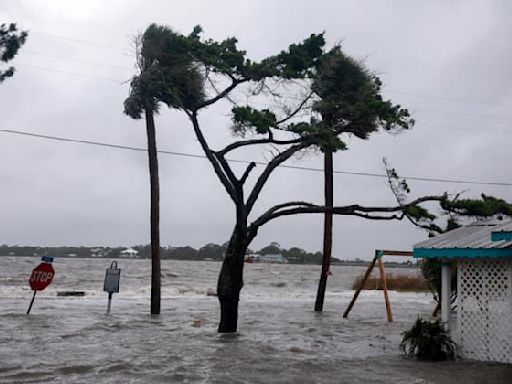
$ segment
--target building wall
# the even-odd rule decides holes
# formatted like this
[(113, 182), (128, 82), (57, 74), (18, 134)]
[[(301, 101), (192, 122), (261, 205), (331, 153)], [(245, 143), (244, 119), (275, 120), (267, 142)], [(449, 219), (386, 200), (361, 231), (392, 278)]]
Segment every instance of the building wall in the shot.
[(484, 361), (492, 361), (508, 363), (512, 363), (512, 260), (500, 260), (492, 259), (486, 260), (464, 259), (458, 263), (457, 276), (458, 298), (456, 326), (452, 331), (459, 346), (462, 357)]

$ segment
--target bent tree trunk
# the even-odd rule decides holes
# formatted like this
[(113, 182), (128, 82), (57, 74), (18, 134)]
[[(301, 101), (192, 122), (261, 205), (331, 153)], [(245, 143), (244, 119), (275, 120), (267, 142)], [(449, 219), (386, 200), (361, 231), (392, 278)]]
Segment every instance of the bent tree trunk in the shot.
[(147, 134), (150, 180), (150, 227), (151, 249), (151, 314), (160, 314), (161, 290), (161, 272), (160, 257), (159, 234), (159, 184), (158, 165), (155, 128), (153, 113), (150, 109), (146, 109), (145, 114)]
[(218, 281), (217, 290), (221, 313), (221, 317), (218, 329), (218, 333), (228, 333), (237, 331), (238, 314), (238, 305), (240, 293), (243, 286), (243, 277), (244, 257), (248, 246), (245, 236), (245, 231), (241, 230), (238, 226), (235, 229), (228, 245), (222, 266)]
[[(315, 311), (322, 311), (328, 276), (331, 262), (332, 240), (332, 234), (333, 216), (332, 212), (325, 212), (324, 217), (324, 229), (323, 256), (322, 267), (315, 305)], [(324, 173), (325, 183), (324, 187), (325, 201), (325, 207), (329, 208), (333, 208), (333, 154), (331, 150), (325, 148), (324, 157)]]

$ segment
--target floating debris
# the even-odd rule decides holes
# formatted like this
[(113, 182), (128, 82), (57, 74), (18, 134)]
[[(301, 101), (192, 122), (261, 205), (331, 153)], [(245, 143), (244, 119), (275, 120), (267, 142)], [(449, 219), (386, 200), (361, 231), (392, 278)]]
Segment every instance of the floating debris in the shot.
[(197, 319), (194, 319), (192, 325), (194, 327), (201, 327), (202, 323), (201, 320)]
[(59, 291), (58, 293), (57, 291), (57, 296), (65, 296), (80, 297), (85, 296), (85, 291)]

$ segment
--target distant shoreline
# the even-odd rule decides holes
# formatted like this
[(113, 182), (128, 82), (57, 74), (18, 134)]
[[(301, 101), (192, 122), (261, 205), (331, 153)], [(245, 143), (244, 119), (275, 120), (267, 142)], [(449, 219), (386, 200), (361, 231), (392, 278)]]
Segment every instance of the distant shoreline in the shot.
[[(67, 255), (55, 257), (58, 259), (111, 259), (134, 260), (149, 260), (149, 258), (116, 256), (115, 257), (107, 256), (70, 256)], [(370, 260), (366, 261), (362, 260), (342, 260), (338, 261), (332, 261), (330, 265), (337, 266), (343, 266), (366, 267), (370, 264)], [(165, 258), (164, 260), (182, 261), (215, 262), (220, 262), (223, 260), (214, 260), (206, 258), (204, 259), (190, 259), (182, 258), (178, 259), (174, 258)], [(416, 268), (417, 264), (409, 264), (385, 261), (386, 265), (398, 268)], [(0, 254), (0, 257), (26, 257), (39, 258), (44, 255), (6, 255)], [(299, 265), (322, 265), (319, 263), (307, 263), (290, 261), (288, 264)], [(277, 265), (281, 263), (273, 263)]]

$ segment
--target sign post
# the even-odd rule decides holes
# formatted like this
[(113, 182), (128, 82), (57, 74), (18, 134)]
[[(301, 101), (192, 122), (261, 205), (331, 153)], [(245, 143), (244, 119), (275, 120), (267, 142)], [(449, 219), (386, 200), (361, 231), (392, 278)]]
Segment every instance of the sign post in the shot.
[(37, 291), (42, 291), (52, 282), (55, 272), (51, 263), (53, 262), (53, 257), (43, 256), (42, 259), (43, 262), (36, 267), (34, 269), (29, 280), (30, 287), (33, 291), (33, 296), (26, 314), (29, 314), (33, 305)]
[(107, 313), (110, 313), (112, 296), (114, 292), (119, 292), (119, 287), (120, 275), (121, 269), (117, 268), (117, 261), (112, 261), (110, 268), (107, 268), (104, 282), (104, 286), (103, 290), (108, 293), (108, 302)]

